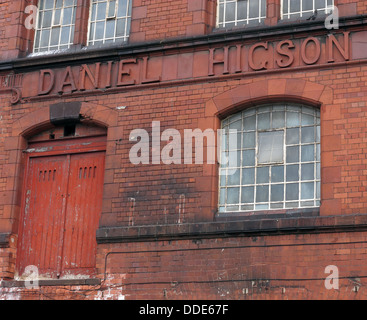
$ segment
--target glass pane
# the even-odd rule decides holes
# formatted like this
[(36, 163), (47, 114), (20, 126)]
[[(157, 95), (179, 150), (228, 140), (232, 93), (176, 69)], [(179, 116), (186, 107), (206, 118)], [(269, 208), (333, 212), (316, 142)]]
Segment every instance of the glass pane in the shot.
[(314, 182), (309, 182), (307, 183), (301, 183), (301, 198), (304, 199), (313, 199), (314, 197)]
[(91, 21), (95, 21), (96, 20), (97, 4), (93, 4), (92, 8), (91, 17)]
[[(300, 11), (300, 0), (290, 0), (290, 12), (296, 12)], [(307, 0), (310, 1), (312, 0)]]
[(76, 3), (73, 2), (76, 0), (64, 0), (64, 6), (72, 6)]
[(115, 20), (108, 20), (106, 23), (106, 29), (105, 38), (112, 38), (114, 37), (115, 29)]
[(287, 153), (286, 162), (289, 163), (299, 162), (299, 147), (297, 146), (293, 146), (291, 147), (287, 147)]
[(108, 11), (108, 17), (115, 17), (116, 1), (113, 0), (109, 2)]
[(116, 37), (121, 37), (125, 35), (125, 19), (119, 19), (117, 20), (116, 33)]
[(67, 44), (69, 43), (70, 35), (70, 27), (63, 27), (61, 33), (60, 45), (61, 44)]
[(299, 126), (299, 113), (293, 112), (288, 112), (287, 115), (287, 127), (292, 127)]
[(249, 0), (249, 18), (254, 18), (259, 17), (259, 0)]
[(320, 171), (320, 163), (317, 163), (316, 166), (316, 179), (320, 179), (320, 174), (321, 176)]
[(234, 122), (230, 123), (229, 127), (230, 131), (231, 129), (239, 131), (241, 131), (242, 127), (242, 122), (240, 118), (239, 120)]
[(72, 23), (72, 14), (73, 8), (69, 7), (71, 8), (68, 8), (64, 9), (63, 18), (63, 25), (67, 25)]
[(244, 133), (243, 136), (243, 147), (246, 148), (255, 148), (256, 139), (254, 138), (256, 137), (255, 132), (252, 132), (248, 133)]
[(225, 204), (225, 198), (226, 190), (225, 188), (221, 188), (220, 190), (220, 194), (219, 199), (220, 204)]
[(283, 128), (285, 125), (285, 113), (283, 112), (273, 112), (272, 117), (272, 126), (274, 129)]
[(297, 165), (291, 165), (286, 167), (286, 180), (287, 182), (298, 181), (299, 179), (299, 166)]
[(270, 129), (270, 113), (263, 113), (258, 115), (258, 130), (266, 130)]
[(220, 4), (219, 7), (219, 15), (218, 19), (219, 23), (225, 22), (224, 21), (224, 4)]
[(302, 143), (310, 143), (315, 141), (315, 128), (313, 127), (302, 127), (301, 130), (301, 139)]
[(271, 188), (271, 201), (284, 201), (284, 185), (272, 185)]
[(299, 144), (299, 128), (294, 128), (290, 129), (287, 129), (287, 133), (286, 142), (288, 145), (293, 144)]
[(242, 183), (243, 185), (250, 184), (254, 184), (255, 182), (255, 169), (253, 168), (245, 168), (243, 169), (242, 170)]
[(302, 120), (301, 123), (303, 126), (312, 125), (314, 125), (314, 116), (312, 115), (306, 114), (302, 114), (301, 117)]
[(54, 1), (52, 0), (45, 0), (44, 3), (44, 9), (53, 9)]
[(235, 204), (239, 203), (239, 188), (228, 188), (227, 191), (227, 204)]
[(301, 156), (302, 162), (307, 161), (313, 161), (315, 160), (314, 155), (314, 145), (305, 145), (307, 146), (302, 146), (301, 152)]
[(315, 0), (315, 9), (321, 9), (325, 8), (325, 0)]
[(241, 198), (241, 202), (244, 203), (254, 203), (254, 187), (243, 187), (241, 193), (242, 191)]
[(61, 14), (61, 9), (57, 9), (59, 10), (55, 10), (53, 25), (59, 25), (61, 21), (60, 22)]
[(256, 116), (251, 116), (249, 117), (245, 117), (244, 120), (244, 130), (247, 131), (256, 130)]
[(247, 19), (247, 5), (248, 1), (238, 1), (237, 4), (237, 19), (240, 20)]
[(55, 8), (61, 8), (63, 5), (63, 0), (56, 0), (56, 3)]
[(257, 184), (262, 183), (269, 183), (269, 167), (259, 167), (261, 168), (257, 168), (256, 180)]
[(284, 180), (284, 167), (282, 166), (275, 166), (271, 168), (271, 182), (283, 182)]
[(298, 183), (296, 184), (287, 184), (286, 187), (286, 200), (298, 200), (299, 194), (299, 185)]
[(45, 28), (51, 27), (52, 15), (52, 11), (45, 11), (43, 14), (43, 20), (42, 27)]
[(242, 158), (243, 160), (243, 165), (246, 166), (254, 166), (255, 164), (255, 150), (246, 150), (244, 151), (243, 152)]
[[(119, 17), (123, 17), (127, 15), (127, 1), (125, 0), (120, 0), (118, 1), (118, 5), (117, 16)], [(130, 1), (131, 3), (131, 0)]]
[(269, 186), (267, 185), (265, 186), (257, 186), (256, 191), (256, 202), (268, 202), (269, 200)]
[(228, 180), (228, 185), (239, 185), (240, 183), (240, 175), (238, 171), (237, 173), (236, 173), (229, 175), (228, 174), (227, 182)]
[(101, 2), (98, 4), (97, 11), (97, 20), (102, 20), (106, 19), (106, 13), (107, 7), (106, 2)]
[(261, 164), (276, 162), (283, 162), (283, 143), (284, 145), (283, 136), (283, 131), (276, 131), (272, 132), (260, 132), (259, 135), (258, 158), (258, 162)]
[(41, 34), (41, 38), (40, 45), (42, 47), (47, 47), (49, 43), (50, 31), (49, 29), (45, 29), (47, 30), (43, 30)]
[(225, 18), (226, 22), (231, 22), (235, 20), (235, 8), (236, 2), (231, 2), (226, 5)]
[(258, 204), (256, 205), (255, 206), (255, 210), (267, 210), (269, 209), (269, 205), (267, 204)]
[(301, 176), (302, 180), (314, 180), (314, 164), (303, 164), (301, 167)]
[(308, 0), (302, 2), (302, 10), (305, 11), (309, 10), (313, 10), (313, 3), (311, 2), (314, 2), (309, 0), (307, 1)]
[(55, 27), (57, 28), (53, 28), (51, 32), (51, 39), (50, 43), (51, 47), (53, 45), (58, 45), (60, 36), (60, 27)]
[(95, 39), (103, 39), (104, 35), (104, 22), (97, 22), (96, 24)]

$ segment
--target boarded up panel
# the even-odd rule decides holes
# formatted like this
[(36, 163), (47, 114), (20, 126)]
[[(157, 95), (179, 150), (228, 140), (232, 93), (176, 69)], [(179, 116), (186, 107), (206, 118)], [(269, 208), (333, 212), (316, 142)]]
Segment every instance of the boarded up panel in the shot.
[(67, 178), (65, 175), (68, 169), (67, 156), (55, 156), (51, 157), (30, 158), (26, 188), (25, 205), (24, 210), (23, 223), (21, 227), (19, 251), (19, 273), (22, 274), (26, 266), (30, 265), (34, 265), (38, 267), (40, 273), (55, 276), (58, 268), (61, 264), (62, 231), (63, 219), (63, 211), (65, 207)]
[(19, 274), (22, 275), (28, 265), (38, 266), (40, 275), (54, 278), (71, 274), (88, 274), (94, 273), (96, 249), (96, 231), (98, 226), (102, 204), (104, 161), (104, 152), (89, 152), (56, 156), (30, 157), (29, 162), (24, 200), (23, 217), (19, 234), (18, 257), (17, 261)]
[(63, 259), (62, 275), (74, 273), (88, 274), (93, 271), (95, 266), (96, 244), (96, 229), (97, 231), (102, 205), (103, 182), (104, 162), (104, 152), (98, 152), (96, 153), (72, 155), (70, 167), (68, 187), (68, 198), (65, 221), (65, 227)]

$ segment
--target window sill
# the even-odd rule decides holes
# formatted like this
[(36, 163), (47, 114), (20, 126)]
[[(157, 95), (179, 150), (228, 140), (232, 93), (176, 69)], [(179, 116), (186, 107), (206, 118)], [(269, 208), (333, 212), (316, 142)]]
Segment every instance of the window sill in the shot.
[(239, 236), (248, 237), (262, 235), (280, 235), (289, 234), (343, 232), (365, 230), (367, 229), (367, 214), (332, 216), (315, 216), (303, 214), (293, 215), (272, 216), (268, 215), (262, 217), (258, 215), (251, 217), (242, 217), (242, 219), (237, 221), (232, 217), (227, 217), (228, 221), (219, 221), (181, 224), (159, 225), (146, 225), (129, 227), (121, 226), (102, 227), (97, 230), (97, 244), (150, 241), (190, 240), (212, 238), (236, 237)]
[[(89, 278), (87, 279), (46, 279), (38, 280), (38, 286), (77, 286), (83, 285), (90, 286), (99, 285), (101, 282), (101, 280), (97, 278)], [(29, 281), (21, 280), (4, 280), (0, 282), (0, 287), (3, 288), (13, 288), (17, 287), (19, 288), (26, 287), (26, 284), (30, 283), (29, 282)], [(36, 285), (33, 281), (30, 285)]]

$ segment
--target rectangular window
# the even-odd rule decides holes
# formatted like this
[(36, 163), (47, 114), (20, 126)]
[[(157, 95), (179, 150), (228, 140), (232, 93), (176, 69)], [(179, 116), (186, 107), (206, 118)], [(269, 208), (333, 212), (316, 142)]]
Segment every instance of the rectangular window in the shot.
[(326, 13), (326, 9), (334, 5), (334, 0), (282, 0), (282, 4), (281, 15), (282, 19), (289, 19), (300, 18), (305, 17), (303, 18), (308, 18), (315, 14), (316, 9), (318, 13)]
[(126, 41), (129, 36), (131, 18), (132, 0), (92, 0), (91, 2), (88, 41), (88, 45), (95, 45), (114, 42), (118, 40)]
[(226, 27), (227, 28), (237, 26), (252, 24), (257, 24), (266, 18), (266, 0), (218, 0), (217, 19), (217, 26), (220, 28)]
[(75, 23), (76, 7), (77, 0), (40, 0), (38, 4), (38, 11), (35, 34), (34, 45), (34, 52), (41, 52), (68, 48), (73, 44)]

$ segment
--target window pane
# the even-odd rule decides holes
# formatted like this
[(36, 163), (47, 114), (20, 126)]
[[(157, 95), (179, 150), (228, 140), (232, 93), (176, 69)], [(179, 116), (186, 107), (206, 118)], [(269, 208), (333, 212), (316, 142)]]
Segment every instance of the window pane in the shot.
[(96, 19), (99, 20), (105, 20), (106, 18), (107, 3), (105, 2), (99, 2), (97, 8), (97, 15)]
[(301, 157), (302, 161), (314, 161), (314, 145), (305, 145), (307, 146), (302, 146), (301, 151)]
[(301, 167), (301, 176), (302, 180), (314, 180), (314, 164), (303, 164)]
[(272, 132), (263, 132), (259, 133), (258, 163), (264, 164), (269, 163), (279, 162), (283, 162), (283, 143), (284, 145), (283, 136), (283, 131), (276, 131)]
[(263, 113), (258, 115), (258, 130), (265, 130), (270, 129), (270, 113)]
[(116, 37), (121, 37), (125, 35), (125, 23), (126, 19), (119, 19), (117, 20), (116, 31)]
[[(300, 0), (290, 0), (290, 11), (292, 12), (296, 12), (300, 11)], [(311, 0), (307, 0), (309, 1)]]
[(108, 20), (106, 24), (106, 31), (105, 38), (110, 38), (114, 37), (115, 29), (115, 20)]
[(242, 184), (254, 184), (255, 182), (255, 169), (253, 168), (244, 168), (242, 171)]
[(244, 130), (247, 131), (256, 130), (256, 116), (252, 116), (244, 118)]
[(227, 191), (227, 204), (235, 204), (239, 203), (239, 188), (228, 188)]
[(256, 137), (255, 132), (251, 132), (249, 133), (244, 133), (243, 136), (243, 147), (246, 148), (255, 148), (256, 141)]
[(241, 193), (242, 191), (241, 198), (241, 202), (244, 203), (254, 203), (254, 187), (243, 187)]
[(299, 113), (289, 112), (291, 113), (287, 113), (287, 125), (288, 127), (292, 127), (299, 126)]
[(42, 27), (45, 28), (51, 27), (52, 11), (45, 11), (43, 15), (43, 18)]
[(291, 147), (287, 147), (287, 157), (286, 159), (287, 163), (291, 163), (298, 162), (299, 160), (299, 147), (297, 146), (293, 146)]
[(269, 186), (267, 185), (263, 186), (257, 186), (256, 191), (256, 202), (268, 202), (269, 200)]
[(259, 17), (259, 0), (249, 0), (249, 16), (250, 18), (254, 18)]
[(314, 182), (309, 182), (311, 183), (302, 183), (301, 186), (301, 198), (304, 199), (313, 199), (314, 197)]
[(287, 138), (286, 142), (288, 145), (295, 144), (299, 144), (299, 128), (295, 128), (291, 129), (287, 129)]
[(236, 2), (231, 2), (226, 5), (225, 17), (225, 21), (227, 22), (231, 22), (235, 20), (235, 10)]
[(42, 47), (47, 47), (49, 43), (50, 30), (48, 29), (44, 30), (43, 31), (41, 36), (41, 40), (40, 45)]
[(243, 152), (243, 165), (246, 166), (254, 166), (255, 164), (255, 150), (246, 150), (244, 151)]
[(299, 185), (298, 183), (296, 184), (287, 184), (286, 187), (286, 200), (297, 200), (299, 197)]
[(261, 167), (257, 169), (256, 181), (258, 184), (261, 183), (269, 183), (269, 167)]
[(271, 172), (271, 182), (283, 182), (284, 180), (284, 167), (282, 166), (274, 166), (276, 167), (272, 167)]
[(51, 32), (51, 39), (50, 44), (51, 46), (56, 45), (59, 43), (60, 32), (60, 28), (59, 27), (57, 28), (53, 28)]
[(63, 27), (61, 31), (61, 36), (60, 43), (63, 44), (68, 44), (68, 43), (70, 39), (70, 27)]
[(285, 125), (285, 113), (283, 112), (273, 112), (272, 117), (272, 128), (276, 129), (281, 128), (283, 128)]
[(284, 199), (284, 185), (272, 185), (271, 188), (271, 201), (283, 201)]
[(237, 4), (237, 19), (240, 20), (247, 19), (247, 5), (248, 1), (238, 1)]
[(286, 180), (287, 182), (298, 181), (299, 179), (299, 166), (297, 165), (291, 165), (286, 167)]
[(305, 127), (301, 129), (301, 135), (302, 139), (301, 140), (302, 143), (307, 143), (314, 142), (315, 140), (315, 128), (313, 127)]

